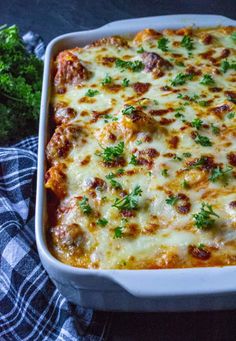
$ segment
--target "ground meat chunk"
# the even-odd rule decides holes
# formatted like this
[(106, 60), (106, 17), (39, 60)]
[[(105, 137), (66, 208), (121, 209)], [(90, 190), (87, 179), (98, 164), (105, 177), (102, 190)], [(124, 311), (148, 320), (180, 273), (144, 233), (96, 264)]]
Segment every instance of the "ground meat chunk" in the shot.
[(210, 251), (206, 250), (207, 249), (196, 247), (198, 246), (191, 246), (193, 245), (189, 246), (189, 253), (195, 258), (202, 260), (207, 260), (209, 259), (211, 255)]
[(56, 61), (56, 74), (54, 79), (54, 83), (55, 87), (57, 93), (65, 93), (66, 91), (66, 85), (70, 84), (77, 85), (81, 83), (83, 81), (88, 79), (89, 77), (89, 73), (85, 66), (82, 64), (78, 57), (71, 52), (71, 51), (66, 50), (58, 54)]
[(73, 125), (60, 125), (56, 130), (47, 146), (46, 151), (47, 159), (51, 164), (55, 164), (62, 159), (66, 157), (69, 151), (72, 146), (74, 141), (78, 139), (78, 138), (81, 134), (81, 127)]
[(141, 95), (145, 93), (149, 90), (150, 86), (150, 83), (145, 83), (137, 82), (133, 84), (133, 88), (135, 92), (139, 95)]
[(227, 154), (227, 158), (231, 166), (232, 166), (236, 167), (236, 152), (229, 152), (231, 153)]
[(153, 52), (144, 52), (142, 55), (142, 59), (145, 66), (145, 69), (143, 69), (147, 72), (153, 72), (155, 75), (160, 76), (164, 74), (164, 72), (162, 71), (170, 69), (172, 66), (172, 64), (168, 61), (163, 58), (159, 55)]
[(57, 165), (52, 167), (46, 172), (45, 177), (45, 187), (50, 190), (55, 194), (58, 199), (62, 199), (66, 196), (67, 192), (66, 177), (65, 172), (66, 166), (63, 164), (59, 164)]

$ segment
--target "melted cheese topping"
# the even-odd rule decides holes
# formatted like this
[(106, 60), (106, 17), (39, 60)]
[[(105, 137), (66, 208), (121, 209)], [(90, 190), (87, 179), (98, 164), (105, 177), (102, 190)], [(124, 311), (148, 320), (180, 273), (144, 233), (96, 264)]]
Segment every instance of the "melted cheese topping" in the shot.
[(236, 29), (227, 27), (198, 30), (184, 29), (175, 31), (167, 30), (161, 33), (146, 29), (130, 39), (115, 37), (105, 38), (88, 46), (61, 52), (55, 62), (55, 73), (54, 92), (52, 96), (53, 117), (57, 127), (47, 147), (49, 167), (46, 176), (46, 186), (48, 190), (48, 244), (53, 254), (61, 261), (78, 267), (112, 269), (123, 268), (133, 269), (189, 267), (236, 264), (236, 125), (235, 58), (236, 46), (232, 36)]

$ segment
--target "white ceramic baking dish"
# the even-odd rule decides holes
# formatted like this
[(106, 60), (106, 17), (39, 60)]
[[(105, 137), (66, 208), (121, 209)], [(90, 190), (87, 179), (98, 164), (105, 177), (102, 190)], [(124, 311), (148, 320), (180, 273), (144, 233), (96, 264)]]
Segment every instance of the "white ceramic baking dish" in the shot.
[(132, 34), (145, 28), (153, 28), (159, 30), (166, 28), (176, 28), (193, 25), (200, 27), (224, 25), (236, 26), (236, 21), (218, 15), (171, 15), (127, 20), (114, 22), (94, 30), (72, 33), (60, 36), (50, 42), (46, 50), (41, 109), (39, 136), (37, 189), (36, 212), (36, 238), (38, 250), (41, 260), (50, 277), (60, 291), (69, 301), (87, 307), (103, 310), (138, 311), (176, 311), (216, 309), (229, 309), (236, 308), (236, 266), (204, 268), (153, 270), (94, 270), (82, 269), (63, 264), (57, 260), (50, 254), (45, 241), (46, 215), (46, 199), (44, 187), (45, 157), (45, 147), (48, 137), (48, 111), (50, 97), (51, 71), (52, 61), (59, 51), (77, 46), (82, 46), (101, 37), (117, 34)]

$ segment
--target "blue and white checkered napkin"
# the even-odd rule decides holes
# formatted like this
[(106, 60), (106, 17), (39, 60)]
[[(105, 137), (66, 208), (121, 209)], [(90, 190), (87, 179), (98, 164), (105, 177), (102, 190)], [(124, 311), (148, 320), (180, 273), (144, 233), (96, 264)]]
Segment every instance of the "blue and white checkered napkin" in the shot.
[(34, 232), (34, 210), (37, 151), (37, 137), (31, 137), (9, 148), (0, 148), (0, 268), (1, 272), (0, 281), (0, 340), (30, 340), (69, 340), (103, 340), (103, 332), (107, 321), (108, 313), (95, 313), (91, 310), (72, 305), (61, 295), (50, 280), (40, 262), (36, 248)]

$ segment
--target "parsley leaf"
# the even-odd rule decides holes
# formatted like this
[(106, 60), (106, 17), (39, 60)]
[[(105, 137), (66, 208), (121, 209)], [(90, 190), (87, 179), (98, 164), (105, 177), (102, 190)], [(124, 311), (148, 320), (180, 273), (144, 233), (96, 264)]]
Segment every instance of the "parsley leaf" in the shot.
[(229, 61), (225, 60), (221, 62), (221, 71), (225, 73), (229, 70), (232, 69), (232, 70), (236, 70), (236, 61), (232, 61), (231, 64)]
[(214, 212), (211, 205), (208, 204), (203, 202), (201, 205), (201, 210), (199, 213), (193, 214), (193, 217), (195, 221), (194, 223), (197, 228), (202, 229), (208, 228), (212, 226), (215, 222), (215, 219), (211, 218), (214, 217), (218, 217), (219, 219), (219, 215)]
[(142, 192), (140, 186), (136, 186), (132, 192), (121, 199), (116, 198), (114, 203), (111, 207), (115, 207), (120, 210), (129, 209), (127, 210), (137, 209), (138, 205), (138, 196), (141, 196)]
[(123, 230), (123, 226), (119, 226), (115, 228), (114, 233), (114, 239), (119, 238), (121, 238), (123, 233), (122, 230)]
[(130, 105), (131, 106), (126, 106), (125, 109), (122, 110), (122, 113), (125, 115), (129, 115), (133, 113), (136, 109), (134, 106)]
[(137, 53), (143, 53), (144, 52), (144, 48), (142, 47), (141, 47), (137, 49)]
[(143, 62), (138, 60), (131, 62), (133, 61), (125, 61), (120, 59), (116, 59), (115, 66), (123, 69), (127, 69), (134, 72), (139, 72), (143, 70), (144, 66)]
[(84, 196), (81, 201), (80, 203), (80, 207), (83, 213), (86, 214), (90, 214), (92, 212), (92, 208), (91, 207), (88, 203), (88, 198), (85, 196)]
[(227, 114), (227, 118), (229, 119), (233, 119), (235, 116), (235, 112), (231, 112)]
[(129, 86), (130, 80), (129, 80), (126, 78), (125, 77), (122, 81), (122, 86), (124, 87), (128, 87)]
[(114, 187), (116, 189), (122, 189), (122, 186), (119, 182), (114, 179), (116, 176), (117, 175), (113, 173), (109, 173), (109, 174), (105, 176), (107, 180), (109, 180), (112, 187)]
[(231, 38), (234, 42), (235, 44), (236, 42), (236, 31), (235, 31), (231, 34), (230, 38), (231, 36)]
[(163, 169), (161, 172), (161, 175), (165, 177), (168, 177), (169, 176), (168, 171), (167, 169)]
[(137, 165), (138, 161), (137, 163), (137, 159), (136, 155), (133, 154), (131, 157), (131, 159), (129, 163), (129, 164), (136, 165)]
[(111, 83), (112, 81), (111, 75), (110, 77), (107, 73), (105, 77), (102, 81), (102, 84), (103, 86)]
[(209, 178), (210, 181), (215, 182), (219, 180), (223, 181), (226, 185), (228, 181), (228, 176), (232, 173), (233, 167), (229, 166), (226, 167), (226, 169), (222, 169), (219, 165), (219, 167), (213, 169)]
[(88, 90), (85, 94), (85, 96), (92, 97), (93, 97), (99, 94), (99, 91), (98, 90), (88, 89)]
[(182, 187), (185, 189), (189, 189), (190, 187), (188, 182), (184, 179), (182, 183)]
[(169, 205), (173, 206), (177, 203), (179, 199), (178, 196), (168, 196), (170, 197), (166, 199), (166, 203)]
[(187, 80), (191, 80), (193, 77), (193, 75), (180, 73), (171, 81), (171, 85), (174, 86), (176, 86), (185, 84)]
[(200, 84), (208, 86), (209, 85), (214, 85), (215, 83), (214, 79), (213, 78), (210, 74), (205, 74), (200, 82)]
[(103, 157), (103, 161), (106, 162), (111, 162), (115, 160), (115, 159), (123, 154), (124, 150), (124, 143), (122, 140), (121, 142), (116, 145), (117, 146), (112, 147), (108, 147), (104, 148), (102, 146), (103, 152), (99, 155)]
[(181, 46), (186, 48), (188, 51), (189, 49), (189, 51), (194, 49), (193, 40), (189, 35), (185, 35), (181, 41)]
[(197, 135), (195, 139), (193, 140), (198, 144), (199, 144), (203, 146), (212, 146), (212, 142), (210, 140), (207, 136), (203, 136), (197, 133)]
[(168, 51), (168, 46), (167, 46), (169, 42), (169, 41), (168, 39), (163, 37), (164, 38), (159, 39), (157, 43), (158, 44), (158, 48), (163, 51), (163, 52)]
[(198, 130), (202, 127), (203, 121), (201, 119), (197, 118), (195, 118), (191, 123), (192, 127), (194, 127)]
[(105, 218), (101, 218), (97, 220), (97, 224), (103, 227), (104, 227), (108, 224), (108, 220)]
[(220, 131), (220, 128), (215, 125), (213, 123), (211, 124), (212, 132), (214, 135), (219, 135)]

